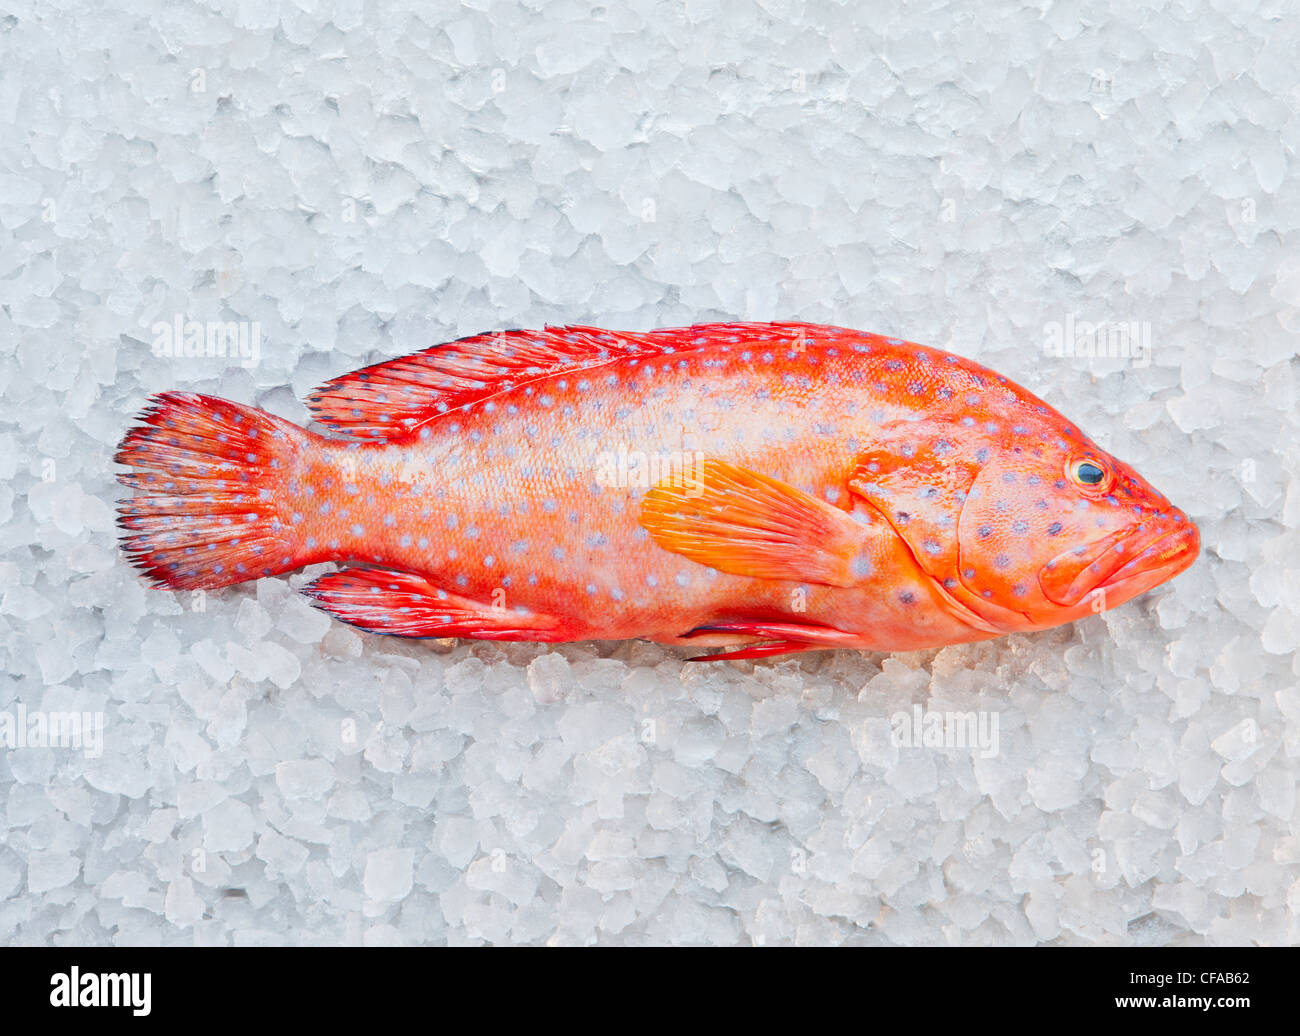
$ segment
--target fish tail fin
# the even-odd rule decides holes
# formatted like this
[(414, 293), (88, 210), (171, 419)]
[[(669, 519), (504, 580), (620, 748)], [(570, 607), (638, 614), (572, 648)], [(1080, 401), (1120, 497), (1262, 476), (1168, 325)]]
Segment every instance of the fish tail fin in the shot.
[(288, 483), (297, 457), (319, 437), (268, 412), (219, 398), (188, 392), (168, 392), (152, 396), (138, 423), (122, 439), (114, 460), (134, 470), (118, 475), (119, 481), (137, 492), (118, 507), (118, 523), (123, 532), (122, 547), (132, 563), (160, 587), (176, 590), (211, 589), (286, 571), (306, 563), (295, 531)]

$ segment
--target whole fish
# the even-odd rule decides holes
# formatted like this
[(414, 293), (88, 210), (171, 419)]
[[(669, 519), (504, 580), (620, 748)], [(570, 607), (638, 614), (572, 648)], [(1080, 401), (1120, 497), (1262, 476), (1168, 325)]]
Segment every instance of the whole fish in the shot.
[(125, 552), (157, 585), (174, 590), (213, 588), (329, 561), (346, 565), (303, 589), (320, 608), (364, 630), (393, 635), (557, 642), (638, 637), (665, 643), (737, 648), (708, 658), (746, 658), (826, 648), (913, 650), (1048, 628), (1127, 601), (1188, 568), (1200, 550), (1198, 528), (1151, 485), (1034, 395), (987, 368), (948, 352), (845, 328), (797, 323), (723, 323), (637, 333), (576, 326), (480, 334), (372, 366), (326, 383), (307, 402), (331, 438), (252, 407), (190, 392), (155, 395), (116, 453), (135, 496), (118, 508)]

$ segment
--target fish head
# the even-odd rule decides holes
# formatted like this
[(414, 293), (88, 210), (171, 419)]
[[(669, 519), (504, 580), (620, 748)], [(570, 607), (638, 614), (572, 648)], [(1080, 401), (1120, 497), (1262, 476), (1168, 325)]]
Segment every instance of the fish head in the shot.
[(898, 430), (891, 441), (879, 443), (851, 485), (889, 521), (923, 572), (933, 580), (953, 613), (972, 626), (993, 633), (1046, 629), (1123, 603), (1184, 571), (1196, 559), (1201, 541), (1194, 522), (1130, 466), (1107, 453), (1039, 400), (1005, 420), (973, 419), (968, 415), (949, 422), (919, 422)]
[(1000, 442), (970, 489), (957, 528), (961, 585), (971, 594), (972, 607), (991, 617), (1004, 608), (1025, 618), (1025, 628), (1045, 628), (1124, 603), (1184, 571), (1200, 553), (1199, 530), (1186, 514), (1128, 465), (1070, 428), (1071, 433), (1029, 447), (1013, 440)]

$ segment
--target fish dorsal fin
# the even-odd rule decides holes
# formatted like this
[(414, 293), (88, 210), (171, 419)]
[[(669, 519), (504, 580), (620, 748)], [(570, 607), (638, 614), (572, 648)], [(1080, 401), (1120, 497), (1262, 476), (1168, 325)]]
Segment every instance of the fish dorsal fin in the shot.
[(720, 323), (642, 332), (624, 332), (584, 326), (547, 327), (541, 330), (514, 329), (467, 337), (358, 370), (329, 381), (308, 396), (308, 405), (318, 420), (330, 428), (361, 438), (385, 440), (406, 437), (428, 422), (456, 408), (474, 404), (517, 386), (570, 371), (578, 372), (630, 356), (659, 356), (708, 348), (741, 349), (750, 344), (793, 342), (817, 334), (815, 325), (764, 323)]
[(404, 437), (449, 410), (479, 401), (520, 384), (566, 370), (578, 370), (600, 365), (616, 358), (652, 351), (645, 342), (646, 336), (577, 326), (527, 330), (514, 329), (464, 338), (358, 370), (327, 382), (308, 397), (308, 404), (319, 421), (332, 428), (358, 437), (386, 439)]

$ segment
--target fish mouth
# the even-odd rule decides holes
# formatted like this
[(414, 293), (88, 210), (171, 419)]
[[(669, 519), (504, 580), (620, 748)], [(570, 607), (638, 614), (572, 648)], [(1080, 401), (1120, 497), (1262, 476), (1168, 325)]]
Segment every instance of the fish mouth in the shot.
[(1155, 523), (1155, 528), (1145, 527), (1122, 530), (1086, 545), (1084, 549), (1072, 548), (1048, 562), (1039, 573), (1039, 584), (1045, 595), (1057, 605), (1075, 606), (1091, 593), (1104, 593), (1107, 608), (1123, 602), (1177, 575), (1191, 564), (1199, 553), (1200, 539), (1198, 528), (1179, 511), (1160, 516), (1166, 520)]

